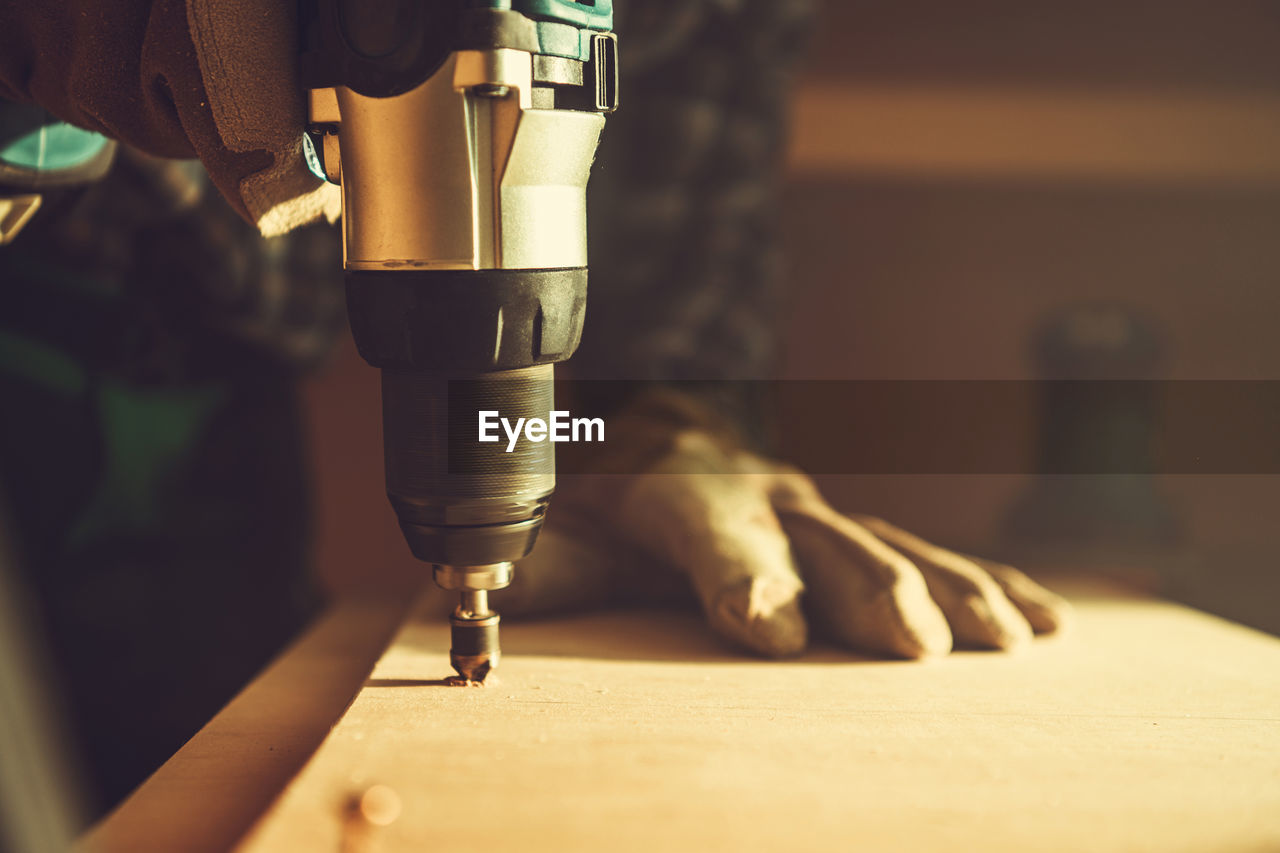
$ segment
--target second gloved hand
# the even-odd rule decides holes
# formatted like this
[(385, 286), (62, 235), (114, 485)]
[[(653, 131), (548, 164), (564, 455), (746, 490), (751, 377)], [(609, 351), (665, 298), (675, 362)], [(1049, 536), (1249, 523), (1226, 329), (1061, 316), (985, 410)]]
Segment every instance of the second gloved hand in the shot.
[[(877, 518), (844, 515), (830, 506), (803, 473), (738, 448), (714, 427), (696, 425), (696, 405), (673, 396), (658, 396), (610, 419), (610, 430), (627, 432), (629, 452), (644, 445), (646, 462), (629, 472), (563, 476), (535, 552), (519, 563), (512, 589), (496, 594), (495, 607), (508, 614), (554, 611), (618, 601), (650, 600), (669, 594), (674, 585), (691, 586), (712, 628), (733, 642), (763, 656), (778, 657), (801, 653), (812, 629), (828, 640), (859, 651), (910, 659), (948, 653), (954, 646), (1008, 650), (1027, 643), (1033, 635), (1063, 629), (1070, 614), (1067, 603), (1011, 567), (941, 549)], [(623, 470), (605, 459), (589, 469)]]

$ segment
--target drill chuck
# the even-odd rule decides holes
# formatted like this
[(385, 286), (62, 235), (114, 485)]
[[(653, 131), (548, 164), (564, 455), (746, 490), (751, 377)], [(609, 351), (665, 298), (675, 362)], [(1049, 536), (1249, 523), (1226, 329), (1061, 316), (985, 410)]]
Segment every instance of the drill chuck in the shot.
[(511, 562), (505, 562), (489, 565), (469, 566), (435, 565), (434, 578), (439, 587), (460, 592), (460, 602), (450, 618), (451, 630), (450, 660), (455, 671), (468, 682), (483, 682), (489, 671), (497, 666), (500, 659), (499, 634), (499, 616), (491, 610), (488, 601), (488, 591), (506, 587), (510, 582), (513, 569)]
[(585, 268), (552, 270), (352, 271), (347, 276), (348, 313), (358, 349), (369, 363), (382, 369), (384, 448), (388, 495), (412, 552), (427, 563), (477, 567), (518, 560), (531, 550), (554, 487), (554, 452), (552, 443), (521, 442), (509, 452), (504, 443), (479, 442), (480, 412), (491, 411), (508, 418), (548, 418), (553, 406), (553, 364), (568, 357), (579, 344), (585, 310), (587, 277)]
[(553, 407), (553, 365), (541, 365), (513, 370), (465, 374), (388, 370), (382, 371), (384, 444), (387, 492), (413, 555), (429, 563), (472, 566), (514, 561), (524, 556), (531, 548), (554, 487), (554, 454), (550, 443), (521, 442), (514, 450), (477, 441), (479, 412), (496, 410), (512, 417), (546, 418)]

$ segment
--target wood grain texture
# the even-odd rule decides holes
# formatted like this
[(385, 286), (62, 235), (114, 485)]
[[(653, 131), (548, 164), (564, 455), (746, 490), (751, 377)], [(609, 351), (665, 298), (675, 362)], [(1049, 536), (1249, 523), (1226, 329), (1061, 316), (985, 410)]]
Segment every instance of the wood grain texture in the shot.
[[(616, 613), (504, 626), (505, 659), (496, 682), (481, 689), (443, 687), (434, 681), (447, 674), (447, 629), (440, 624), (407, 623), (329, 739), (241, 847), (243, 851), (408, 850), (640, 850), (909, 849), (1064, 850), (1223, 850), (1280, 848), (1280, 640), (1174, 605), (1131, 599), (1078, 597), (1078, 628), (1067, 638), (1038, 642), (1023, 654), (963, 653), (924, 664), (862, 661), (833, 650), (817, 649), (798, 661), (770, 663), (740, 658), (717, 644), (692, 614)], [(387, 827), (354, 828), (344, 804), (375, 783), (395, 790), (404, 808)]]
[(96, 853), (155, 851), (199, 853), (228, 850), (243, 836), (320, 746), (359, 690), (377, 659), (404, 620), (407, 607), (404, 601), (347, 599), (333, 606), (121, 805), (101, 821), (81, 840), (81, 848)]

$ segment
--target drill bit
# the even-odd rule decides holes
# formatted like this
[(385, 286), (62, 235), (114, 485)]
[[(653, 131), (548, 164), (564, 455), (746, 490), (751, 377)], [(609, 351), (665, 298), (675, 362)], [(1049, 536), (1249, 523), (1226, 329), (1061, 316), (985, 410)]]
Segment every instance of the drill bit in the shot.
[(450, 661), (460, 678), (473, 683), (482, 683), (490, 672), (500, 661), (499, 630), (500, 616), (491, 610), (488, 599), (488, 591), (508, 586), (513, 568), (509, 562), (483, 566), (460, 567), (437, 565), (434, 573), (437, 584), (444, 588), (458, 591), (460, 596), (459, 604), (450, 617), (451, 631)]
[(451, 639), (450, 660), (453, 667), (462, 678), (472, 682), (483, 682), (490, 670), (498, 665), (500, 658), (499, 636), (498, 631), (500, 617), (489, 609), (487, 590), (461, 590), (460, 603), (451, 616)]

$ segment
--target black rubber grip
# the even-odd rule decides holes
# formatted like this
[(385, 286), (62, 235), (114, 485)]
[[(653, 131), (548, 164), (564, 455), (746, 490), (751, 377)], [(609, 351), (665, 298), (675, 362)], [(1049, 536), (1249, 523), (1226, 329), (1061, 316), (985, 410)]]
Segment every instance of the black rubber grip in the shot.
[(370, 365), (385, 369), (459, 373), (507, 370), (565, 361), (579, 347), (586, 305), (587, 268), (538, 270), (375, 270), (349, 271), (346, 276), (347, 303), (351, 329), (360, 354)]

